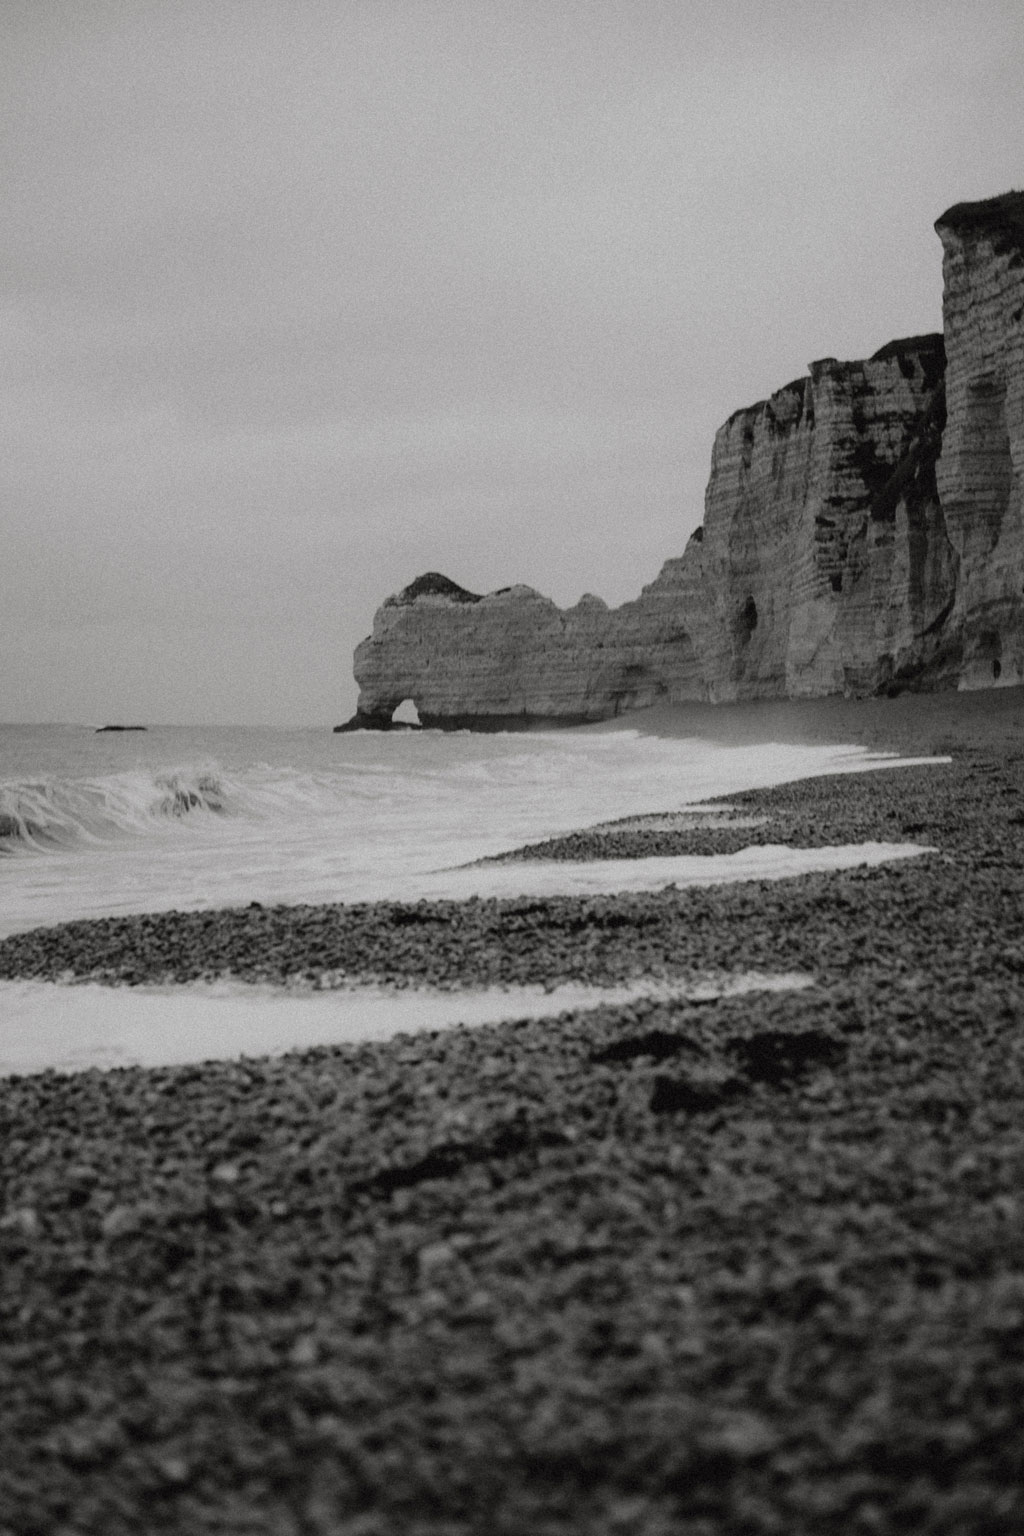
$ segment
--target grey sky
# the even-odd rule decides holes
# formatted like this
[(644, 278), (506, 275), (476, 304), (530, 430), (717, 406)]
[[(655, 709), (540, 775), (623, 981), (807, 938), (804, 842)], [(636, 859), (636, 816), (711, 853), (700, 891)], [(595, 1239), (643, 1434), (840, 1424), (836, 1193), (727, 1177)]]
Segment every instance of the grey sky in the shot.
[(785, 384), (819, 356), (864, 357), (891, 338), (941, 326), (941, 250), (931, 224), (947, 205), (1024, 185), (1024, 23), (1019, 1), (613, 0), (371, 0), (5, 0), (0, 12), (0, 719), (336, 722), (352, 711), (351, 653), (384, 596), (431, 568), (481, 591), (521, 579), (568, 603), (589, 589), (616, 603), (636, 594), (699, 522), (714, 430), (734, 410)]

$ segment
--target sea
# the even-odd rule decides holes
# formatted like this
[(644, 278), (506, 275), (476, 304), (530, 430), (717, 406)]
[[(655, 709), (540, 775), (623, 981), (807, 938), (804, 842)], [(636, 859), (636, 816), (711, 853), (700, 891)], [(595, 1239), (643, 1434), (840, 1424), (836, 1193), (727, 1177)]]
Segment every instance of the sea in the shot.
[[(724, 857), (501, 864), (477, 862), (553, 835), (639, 815), (684, 813), (700, 801), (799, 778), (887, 767), (901, 760), (855, 747), (766, 743), (758, 747), (652, 735), (620, 728), (489, 734), (427, 731), (333, 733), (324, 728), (164, 727), (117, 731), (61, 725), (0, 725), (0, 936), (71, 920), (166, 909), (191, 910), (235, 905), (596, 893), (788, 876), (915, 854), (914, 844), (810, 850), (758, 846)], [(518, 989), (515, 995), (352, 988), (312, 994), (281, 993), (223, 979), (189, 988), (112, 988), (32, 982), (0, 982), (0, 1072), (161, 1063), (282, 1050), (329, 1041), (380, 1038), (401, 1030), (479, 1023), (619, 997), (599, 988)], [(694, 977), (690, 989), (809, 983), (813, 978)]]

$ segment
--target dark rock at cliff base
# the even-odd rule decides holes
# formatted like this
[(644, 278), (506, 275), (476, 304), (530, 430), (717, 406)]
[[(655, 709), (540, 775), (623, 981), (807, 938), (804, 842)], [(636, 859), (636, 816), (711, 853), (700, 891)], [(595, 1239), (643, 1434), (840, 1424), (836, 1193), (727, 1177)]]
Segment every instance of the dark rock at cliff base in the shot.
[(703, 526), (637, 599), (613, 611), (591, 594), (564, 611), (530, 586), (514, 585), (480, 597), (435, 571), (421, 576), (377, 610), (372, 634), (354, 652), (359, 711), (346, 728), (386, 728), (400, 702), (412, 699), (424, 726), (499, 730), (600, 720), (655, 703), (782, 697), (891, 694), (913, 689), (1004, 686), (1024, 681), (1024, 511), (1020, 467), (1024, 454), (1024, 192), (1012, 192), (985, 202), (956, 205), (936, 223), (944, 251), (944, 332), (891, 341), (865, 361), (817, 360), (803, 378), (730, 417), (715, 437)]
[(355, 714), (348, 720), (334, 727), (334, 733), (341, 733), (366, 730), (388, 731), (392, 729), (392, 723), (390, 714), (385, 712), (366, 712), (358, 709)]
[(343, 733), (366, 730), (377, 731), (417, 731), (424, 728), (422, 723), (395, 720), (387, 713), (365, 714), (358, 710), (349, 720), (332, 728), (334, 733)]
[(592, 715), (562, 716), (554, 719), (550, 716), (525, 714), (491, 715), (472, 713), (457, 715), (422, 715), (419, 722), (394, 720), (385, 713), (367, 715), (357, 711), (349, 720), (332, 728), (335, 734), (366, 730), (387, 732), (433, 730), (455, 732), (470, 730), (485, 733), (523, 732), (576, 726), (595, 723)]

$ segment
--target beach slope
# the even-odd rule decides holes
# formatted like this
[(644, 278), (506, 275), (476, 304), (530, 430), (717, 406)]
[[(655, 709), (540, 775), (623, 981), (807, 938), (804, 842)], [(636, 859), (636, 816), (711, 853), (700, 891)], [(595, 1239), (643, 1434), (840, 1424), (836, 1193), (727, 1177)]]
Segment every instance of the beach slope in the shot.
[[(814, 706), (788, 728), (918, 752), (948, 751), (950, 764), (810, 781), (729, 799), (764, 826), (743, 833), (796, 844), (913, 838), (936, 851), (903, 864), (768, 883), (604, 898), (258, 910), (71, 925), (0, 943), (0, 975), (100, 977), (120, 984), (163, 973), (169, 954), (191, 975), (222, 971), (315, 977), (318, 967), (446, 982), (794, 970), (814, 976), (808, 991), (685, 1003), (652, 1002), (267, 1060), (10, 1079), (0, 1085), (0, 1532), (49, 1532), (544, 1533), (1013, 1533), (1024, 1524), (1024, 1035), (1024, 710), (1017, 690), (999, 694)], [(558, 857), (611, 856), (726, 832), (646, 825), (569, 838)], [(780, 731), (725, 712), (716, 729)]]

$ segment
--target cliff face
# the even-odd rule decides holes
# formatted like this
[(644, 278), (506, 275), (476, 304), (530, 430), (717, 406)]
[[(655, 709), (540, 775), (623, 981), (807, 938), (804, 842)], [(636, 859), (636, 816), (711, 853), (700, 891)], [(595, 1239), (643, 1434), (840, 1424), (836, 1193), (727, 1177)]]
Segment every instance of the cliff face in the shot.
[(985, 203), (953, 207), (936, 224), (944, 252), (944, 319), (948, 356), (947, 419), (937, 471), (938, 493), (961, 570), (951, 632), (958, 649), (958, 673), (965, 687), (1024, 681), (1024, 523), (1021, 516), (1024, 464), (1024, 194), (1012, 193)]
[(941, 413), (944, 354), (940, 335), (895, 342), (867, 362), (842, 363), (830, 358), (811, 365), (810, 376), (730, 419), (717, 434), (707, 495), (703, 540), (701, 666), (711, 699), (875, 690), (901, 668), (923, 666), (931, 648), (922, 635), (952, 596), (956, 572), (934, 491), (934, 421)]
[(355, 674), (360, 687), (358, 723), (385, 725), (398, 704), (411, 697), (424, 725), (502, 725), (508, 717), (544, 717), (574, 724), (609, 714), (599, 655), (611, 621), (608, 608), (596, 598), (586, 598), (566, 612), (528, 586), (515, 586), (483, 596), (470, 593), (432, 572), (384, 603), (375, 616), (373, 634), (356, 649)]
[(354, 658), (360, 709), (349, 726), (386, 725), (399, 702), (411, 697), (424, 724), (486, 726), (594, 720), (658, 701), (878, 692), (902, 687), (981, 686), (1024, 677), (1024, 327), (1024, 193), (952, 209), (936, 225), (945, 250), (944, 334), (893, 342), (865, 362), (817, 361), (807, 376), (729, 419), (715, 437), (703, 526), (636, 600), (612, 611), (591, 595), (565, 611), (527, 586), (477, 596), (432, 573), (385, 602)]

